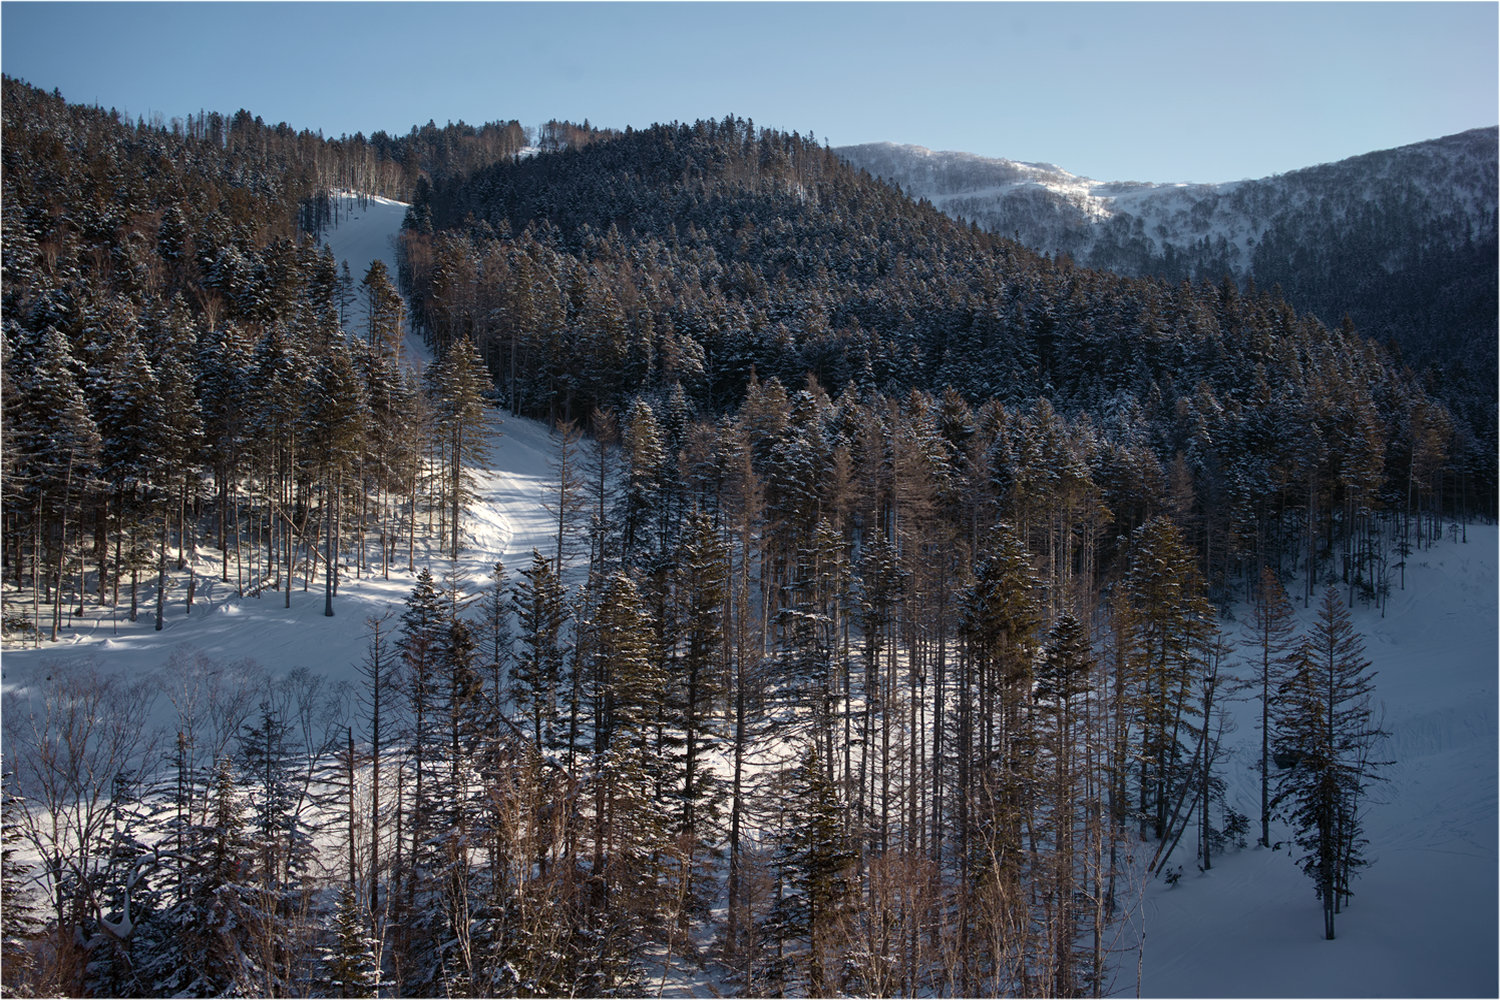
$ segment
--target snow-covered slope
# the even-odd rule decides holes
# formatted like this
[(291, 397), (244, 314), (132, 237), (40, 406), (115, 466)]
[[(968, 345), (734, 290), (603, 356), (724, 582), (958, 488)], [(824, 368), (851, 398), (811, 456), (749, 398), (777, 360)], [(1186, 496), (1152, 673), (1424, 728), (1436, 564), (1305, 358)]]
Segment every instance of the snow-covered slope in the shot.
[[(336, 195), (335, 214), (339, 224), (324, 235), (324, 241), (340, 264), (347, 264), (356, 289), (355, 300), (346, 325), (356, 332), (366, 329), (368, 320), (368, 298), (360, 293), (359, 284), (375, 260), (384, 262), (391, 283), (396, 285), (398, 272), (395, 241), (410, 205), (381, 197), (341, 192)], [(419, 368), (431, 356), (419, 338), (408, 336), (405, 357)]]
[[(1375, 699), (1383, 707), (1388, 784), (1375, 789), (1364, 819), (1373, 863), (1355, 883), (1353, 904), (1338, 918), (1336, 941), (1323, 941), (1320, 910), (1311, 885), (1287, 852), (1250, 848), (1224, 856), (1206, 874), (1195, 870), (1190, 843), (1178, 848), (1187, 873), (1174, 888), (1154, 881), (1145, 896), (1144, 996), (1497, 996), (1497, 973), (1497, 732), (1497, 530), (1488, 525), (1467, 528), (1468, 543), (1447, 541), (1412, 556), (1405, 590), (1394, 594), (1384, 617), (1372, 608), (1356, 607), (1353, 615), (1377, 674)], [(1258, 822), (1258, 706), (1249, 700), (1238, 704), (1237, 752), (1226, 769), (1233, 805)], [(1272, 840), (1289, 838), (1288, 829), (1273, 823)], [(1315, 611), (1298, 611), (1304, 630)]]
[[(1250, 848), (1221, 857), (1207, 874), (1192, 870), (1190, 843), (1178, 849), (1189, 872), (1175, 887), (1155, 880), (1144, 887), (1142, 992), (1149, 996), (1496, 996), (1500, 989), (1496, 974), (1497, 826), (1497, 528), (1470, 525), (1467, 542), (1447, 540), (1410, 558), (1406, 589), (1393, 596), (1384, 617), (1370, 608), (1354, 609), (1385, 709), (1391, 779), (1368, 808), (1367, 827), (1374, 864), (1355, 885), (1354, 905), (1339, 918), (1339, 940), (1325, 942), (1313, 889), (1286, 852)], [(211, 670), (253, 658), (266, 681), (301, 666), (335, 681), (352, 680), (365, 647), (366, 619), (400, 606), (413, 584), (403, 556), (389, 577), (347, 569), (332, 619), (324, 616), (321, 589), (294, 590), (290, 609), (279, 591), (241, 598), (217, 578), (216, 552), (204, 550), (197, 565), (197, 594), (191, 613), (183, 612), (184, 574), (178, 574), (165, 629), (155, 632), (149, 613), (130, 624), (124, 610), (89, 610), (62, 642), (35, 648), (7, 644), (0, 681), (7, 697), (6, 724), (18, 724), (39, 681), (61, 671), (91, 669), (128, 679), (180, 674), (200, 655)], [(555, 438), (543, 424), (510, 418), (492, 437), (490, 462), (477, 472), (479, 499), (465, 524), (464, 553), (454, 569), (477, 591), (497, 558), (518, 571), (536, 548), (549, 552), (551, 524), (542, 504), (551, 487)], [(405, 210), (397, 203), (373, 201), (346, 216), (327, 241), (358, 277), (377, 256), (395, 271), (391, 240)], [(1226, 767), (1232, 805), (1252, 818), (1258, 816), (1256, 707), (1248, 700), (1237, 707), (1236, 754)], [(712, 973), (683, 964), (671, 975), (669, 989), (686, 994), (713, 990)], [(1134, 993), (1134, 948), (1128, 943), (1115, 956), (1117, 993)], [(447, 560), (429, 551), (417, 557), (438, 576), (450, 568)], [(160, 698), (154, 721), (165, 727), (174, 721), (171, 702)], [(408, 358), (425, 358), (424, 346), (408, 338)]]
[[(7, 641), (3, 656), (3, 688), (7, 696), (7, 712), (23, 710), (34, 681), (58, 670), (98, 669), (99, 673), (133, 679), (176, 670), (200, 657), (218, 667), (250, 658), (271, 678), (301, 666), (322, 673), (332, 681), (354, 678), (366, 645), (366, 618), (400, 608), (415, 582), (402, 550), (387, 581), (377, 562), (361, 578), (352, 565), (344, 566), (333, 618), (325, 617), (321, 579), (304, 591), (298, 576), (288, 609), (283, 591), (264, 591), (258, 596), (237, 597), (234, 582), (221, 582), (219, 552), (204, 548), (194, 566), (195, 594), (191, 612), (183, 611), (188, 572), (173, 573), (164, 629), (154, 631), (153, 605), (143, 605), (138, 622), (128, 621), (128, 600), (116, 609), (89, 608), (58, 643), (43, 642), (40, 649)], [(551, 525), (542, 504), (554, 479), (550, 466), (556, 442), (547, 426), (524, 418), (504, 418), (494, 411), (487, 466), (474, 470), (478, 499), (462, 524), (463, 550), (456, 564), (436, 551), (417, 549), (416, 567), (428, 566), (436, 579), (455, 569), (473, 594), (481, 591), (496, 560), (502, 560), (511, 573), (529, 563), (533, 547), (551, 554)], [(377, 257), (396, 275), (394, 239), (408, 206), (372, 197), (362, 204), (347, 198), (340, 207), (341, 225), (325, 239), (339, 261), (347, 260), (356, 283)], [(403, 356), (417, 368), (431, 358), (420, 338), (408, 335)], [(157, 722), (171, 724), (172, 705), (158, 698)], [(349, 326), (356, 330), (364, 324), (358, 303)]]
[(1204, 266), (1223, 265), (1242, 277), (1253, 268), (1255, 247), (1270, 233), (1307, 214), (1309, 223), (1358, 222), (1368, 212), (1409, 214), (1437, 230), (1433, 237), (1452, 246), (1496, 231), (1496, 130), (1491, 127), (1267, 178), (1211, 185), (1100, 181), (1078, 176), (1051, 164), (1026, 163), (888, 142), (842, 147), (834, 151), (855, 166), (898, 186), (912, 198), (925, 198), (940, 210), (1045, 252), (1069, 252), (1081, 263), (1139, 274), (1161, 270), (1174, 259)]

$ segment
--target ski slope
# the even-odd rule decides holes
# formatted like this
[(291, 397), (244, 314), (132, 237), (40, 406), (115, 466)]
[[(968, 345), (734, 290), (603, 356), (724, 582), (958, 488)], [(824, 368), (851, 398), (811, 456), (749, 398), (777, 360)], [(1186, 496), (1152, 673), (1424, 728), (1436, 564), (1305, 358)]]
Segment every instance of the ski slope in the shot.
[[(43, 640), (40, 648), (7, 639), (0, 673), (7, 717), (22, 713), (36, 684), (59, 670), (91, 670), (132, 680), (181, 669), (181, 663), (204, 660), (208, 669), (251, 661), (271, 679), (301, 666), (322, 673), (332, 682), (353, 681), (367, 645), (367, 619), (401, 609), (415, 582), (415, 571), (408, 568), (404, 545), (398, 548), (388, 579), (378, 564), (378, 545), (371, 547), (373, 563), (362, 575), (354, 568), (354, 551), (346, 551), (333, 617), (325, 617), (322, 575), (305, 588), (297, 574), (288, 608), (284, 591), (263, 590), (258, 596), (237, 596), (232, 559), (227, 583), (220, 579), (222, 560), (216, 548), (201, 548), (192, 562), (194, 597), (190, 611), (184, 607), (190, 572), (171, 571), (164, 629), (154, 629), (154, 575), (146, 580), (138, 620), (130, 623), (125, 592), (118, 608), (89, 607), (54, 644)], [(415, 568), (428, 567), (436, 580), (455, 571), (470, 594), (486, 588), (495, 561), (503, 561), (510, 575), (529, 564), (533, 547), (550, 556), (554, 547), (553, 524), (542, 505), (555, 478), (550, 467), (557, 440), (544, 424), (491, 411), (487, 464), (473, 470), (478, 501), (461, 523), (461, 553), (456, 563), (419, 538)], [(356, 284), (374, 259), (383, 259), (395, 279), (394, 239), (408, 206), (374, 197), (362, 208), (350, 197), (341, 206), (342, 223), (326, 240), (339, 262), (347, 260)], [(425, 344), (409, 333), (403, 350), (406, 362), (419, 370), (432, 358)], [(176, 722), (169, 699), (158, 698), (153, 721), (165, 727)], [(350, 326), (356, 331), (363, 326), (362, 304), (356, 304)]]
[[(1137, 929), (1143, 929), (1140, 992), (1147, 996), (1500, 996), (1497, 974), (1497, 616), (1497, 531), (1494, 525), (1469, 526), (1467, 543), (1447, 539), (1410, 557), (1405, 589), (1394, 594), (1384, 615), (1364, 606), (1352, 611), (1377, 672), (1376, 693), (1385, 710), (1389, 783), (1376, 790), (1365, 817), (1373, 864), (1356, 883), (1353, 905), (1338, 918), (1338, 940), (1325, 942), (1314, 890), (1287, 852), (1248, 848), (1225, 855), (1207, 873), (1194, 870), (1190, 832), (1171, 862), (1187, 869), (1177, 886), (1148, 882)], [(0, 667), (7, 724), (22, 723), (37, 685), (60, 671), (94, 670), (128, 679), (171, 675), (198, 659), (209, 669), (260, 670), (266, 682), (302, 666), (334, 682), (353, 681), (366, 645), (367, 619), (400, 609), (415, 580), (401, 551), (387, 580), (378, 563), (362, 575), (346, 566), (333, 618), (325, 617), (321, 580), (293, 591), (289, 609), (282, 591), (237, 597), (234, 584), (220, 581), (217, 550), (198, 552), (194, 606), (184, 611), (187, 573), (174, 573), (165, 627), (158, 633), (147, 601), (133, 624), (126, 608), (87, 610), (61, 641), (34, 648), (7, 641)], [(486, 466), (474, 470), (479, 498), (463, 524), (463, 552), (456, 563), (428, 548), (416, 558), (438, 578), (455, 571), (471, 593), (485, 587), (492, 564), (502, 559), (513, 577), (536, 549), (551, 555), (553, 523), (542, 505), (556, 483), (551, 467), (557, 439), (543, 424), (495, 414)], [(326, 240), (357, 281), (377, 257), (396, 275), (393, 240), (407, 206), (372, 198), (362, 206), (347, 201), (341, 226)], [(1233, 755), (1224, 767), (1231, 803), (1258, 824), (1258, 707), (1248, 699), (1238, 703)], [(688, 963), (663, 976), (662, 985), (675, 996), (716, 993), (713, 968), (696, 970)], [(1128, 940), (1116, 955), (1116, 993), (1135, 994), (1136, 947)], [(424, 345), (409, 335), (405, 357), (418, 368), (431, 359)], [(175, 721), (169, 698), (158, 698), (152, 722), (165, 728)], [(1289, 831), (1273, 826), (1273, 839), (1287, 839)], [(1298, 610), (1303, 629), (1314, 610)], [(350, 327), (361, 328), (358, 305)], [(1141, 845), (1141, 864), (1154, 845)]]

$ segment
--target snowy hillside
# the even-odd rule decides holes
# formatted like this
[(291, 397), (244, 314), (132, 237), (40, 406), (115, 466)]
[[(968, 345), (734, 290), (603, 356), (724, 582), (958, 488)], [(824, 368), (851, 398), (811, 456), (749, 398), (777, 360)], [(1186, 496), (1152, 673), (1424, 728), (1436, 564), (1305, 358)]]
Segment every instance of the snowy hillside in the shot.
[(925, 198), (942, 211), (1046, 252), (1068, 252), (1084, 264), (1142, 274), (1158, 269), (1168, 258), (1213, 252), (1213, 260), (1242, 275), (1253, 269), (1255, 247), (1272, 231), (1300, 213), (1314, 211), (1325, 219), (1356, 216), (1374, 207), (1386, 214), (1412, 197), (1451, 246), (1495, 232), (1495, 129), (1484, 129), (1263, 179), (1217, 184), (1156, 183), (1101, 181), (1075, 175), (1055, 165), (1026, 163), (888, 142), (844, 147), (835, 151), (851, 164), (900, 187), (909, 197)]
[[(1365, 820), (1374, 864), (1356, 884), (1353, 906), (1340, 917), (1338, 941), (1324, 941), (1314, 891), (1286, 852), (1247, 848), (1224, 855), (1208, 873), (1193, 871), (1191, 843), (1173, 859), (1188, 869), (1174, 887), (1158, 880), (1144, 884), (1138, 929), (1143, 929), (1141, 992), (1149, 996), (1331, 996), (1496, 995), (1497, 777), (1497, 528), (1484, 524), (1467, 528), (1467, 541), (1447, 539), (1411, 557), (1404, 589), (1393, 595), (1384, 614), (1364, 606), (1354, 609), (1391, 737), (1383, 755), (1395, 761)], [(61, 673), (91, 669), (128, 680), (156, 677), (163, 683), (152, 720), (164, 728), (175, 719), (171, 696), (201, 675), (222, 672), (262, 686), (301, 666), (333, 682), (353, 681), (366, 645), (367, 619), (400, 608), (414, 580), (402, 557), (390, 574), (346, 567), (333, 618), (325, 617), (320, 589), (294, 591), (288, 608), (280, 591), (241, 598), (218, 578), (217, 551), (203, 547), (195, 567), (196, 597), (188, 613), (180, 600), (189, 574), (177, 573), (165, 629), (155, 632), (149, 613), (129, 623), (125, 608), (93, 608), (73, 619), (63, 641), (34, 646), (7, 641), (3, 664), (6, 725), (23, 725), (40, 683)], [(464, 524), (463, 556), (453, 565), (430, 551), (417, 556), (437, 577), (453, 570), (477, 593), (497, 559), (515, 573), (534, 549), (550, 552), (553, 524), (543, 505), (553, 487), (556, 437), (541, 423), (510, 417), (492, 430), (488, 463), (475, 470), (478, 498)], [(400, 203), (372, 199), (341, 205), (342, 224), (326, 240), (357, 279), (376, 258), (396, 273), (392, 240), (406, 209)], [(1256, 707), (1248, 699), (1237, 704), (1236, 754), (1225, 768), (1231, 804), (1251, 817), (1258, 815)], [(661, 982), (680, 995), (717, 993), (723, 981), (715, 970), (680, 961)], [(1115, 950), (1116, 994), (1135, 993), (1135, 946), (1126, 940)], [(1016, 185), (1061, 172), (1025, 164), (1015, 166)], [(408, 336), (406, 356), (416, 364), (429, 357), (423, 345)], [(1116, 188), (1102, 204), (1119, 205), (1135, 195)], [(1080, 199), (1106, 197), (1080, 188)], [(1304, 629), (1313, 612), (1298, 611)]]
[[(1497, 993), (1496, 622), (1496, 528), (1471, 525), (1468, 543), (1446, 541), (1414, 558), (1406, 590), (1393, 597), (1386, 618), (1366, 607), (1355, 612), (1377, 680), (1394, 767), (1366, 817), (1374, 864), (1355, 885), (1355, 902), (1340, 919), (1338, 941), (1324, 941), (1312, 887), (1287, 854), (1250, 847), (1221, 857), (1207, 874), (1193, 871), (1191, 844), (1184, 843), (1176, 857), (1188, 870), (1177, 886), (1147, 882), (1142, 917), (1144, 937), (1141, 991), (1144, 996), (1493, 996)], [(37, 682), (58, 672), (92, 669), (127, 680), (158, 675), (166, 692), (180, 691), (200, 675), (253, 659), (265, 673), (244, 679), (256, 685), (303, 666), (335, 683), (352, 679), (365, 644), (366, 618), (399, 606), (411, 587), (409, 573), (347, 581), (334, 618), (323, 618), (320, 593), (296, 593), (288, 611), (279, 593), (238, 600), (211, 579), (212, 564), (202, 566), (206, 588), (190, 615), (170, 618), (163, 632), (153, 632), (147, 616), (133, 626), (120, 616), (92, 617), (63, 643), (38, 649), (8, 647), (3, 658), (7, 725), (22, 724), (25, 700)], [(475, 586), (495, 557), (517, 567), (533, 546), (546, 547), (547, 524), (539, 502), (548, 481), (549, 433), (534, 422), (513, 420), (497, 449), (460, 568)], [(1238, 750), (1228, 769), (1231, 800), (1240, 811), (1255, 816), (1258, 791), (1253, 765), (1258, 736), (1251, 702), (1239, 704)], [(1135, 946), (1125, 940), (1116, 954), (1116, 995), (1134, 995)], [(674, 995), (704, 995), (706, 972), (676, 969), (669, 986)], [(174, 707), (161, 697), (154, 719), (169, 725)]]
[[(195, 596), (190, 612), (183, 613), (181, 597), (189, 581), (188, 571), (173, 573), (169, 584), (171, 605), (162, 631), (156, 633), (152, 615), (143, 610), (137, 622), (129, 622), (127, 602), (116, 608), (89, 607), (85, 615), (73, 617), (63, 640), (36, 648), (8, 640), (4, 653), (4, 689), (8, 697), (26, 695), (33, 681), (58, 669), (97, 669), (103, 674), (137, 679), (161, 671), (164, 676), (199, 657), (217, 666), (251, 659), (272, 678), (301, 666), (326, 674), (332, 682), (352, 678), (366, 643), (366, 618), (400, 607), (412, 589), (414, 574), (406, 569), (403, 551), (387, 581), (376, 565), (360, 577), (353, 566), (345, 565), (333, 617), (324, 617), (322, 589), (294, 590), (288, 609), (282, 592), (263, 591), (259, 596), (236, 597), (235, 584), (220, 582), (218, 552), (202, 548), (193, 572)], [(463, 526), (463, 550), (457, 564), (433, 552), (417, 552), (417, 567), (427, 565), (436, 579), (455, 568), (473, 593), (484, 587), (497, 559), (512, 569), (528, 563), (533, 547), (550, 552), (548, 516), (540, 505), (553, 478), (549, 465), (556, 444), (546, 426), (523, 418), (501, 420), (497, 411), (492, 418), (488, 468), (474, 470), (478, 499)], [(374, 259), (382, 259), (393, 276), (396, 272), (394, 239), (408, 206), (382, 198), (347, 199), (339, 206), (342, 222), (325, 240), (341, 263), (346, 260), (356, 283)], [(408, 336), (403, 352), (408, 362), (419, 369), (431, 354), (418, 337)], [(170, 722), (173, 707), (161, 698), (156, 715), (163, 724)], [(358, 330), (364, 321), (358, 300), (349, 327)], [(23, 702), (7, 700), (7, 714), (19, 711)]]

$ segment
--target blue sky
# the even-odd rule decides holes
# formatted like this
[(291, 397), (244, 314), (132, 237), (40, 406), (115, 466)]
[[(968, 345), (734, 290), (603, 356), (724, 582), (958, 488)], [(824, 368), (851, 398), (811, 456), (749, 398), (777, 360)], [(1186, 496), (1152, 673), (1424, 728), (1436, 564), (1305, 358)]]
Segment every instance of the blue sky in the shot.
[(570, 119), (617, 127), (738, 114), (766, 126), (813, 133), (835, 145), (886, 140), (1057, 164), (1095, 179), (1214, 182), (1261, 176), (1484, 126), (1498, 121), (1497, 3), (1037, 4), (1005, 3), (533, 3), (6, 3), (0, 4), (0, 68), (67, 98), (148, 116), (248, 109), (267, 120), (336, 134), (382, 130), (401, 134), (424, 122)]

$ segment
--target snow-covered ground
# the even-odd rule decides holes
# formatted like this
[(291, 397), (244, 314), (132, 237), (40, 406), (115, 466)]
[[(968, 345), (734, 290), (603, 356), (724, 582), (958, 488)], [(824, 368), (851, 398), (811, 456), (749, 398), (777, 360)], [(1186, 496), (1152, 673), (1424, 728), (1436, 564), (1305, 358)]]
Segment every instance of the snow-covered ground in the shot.
[[(326, 674), (331, 681), (353, 680), (367, 644), (367, 619), (401, 607), (415, 582), (401, 547), (387, 581), (377, 562), (359, 579), (352, 565), (344, 567), (332, 618), (325, 616), (321, 576), (304, 591), (298, 574), (288, 609), (283, 591), (265, 590), (258, 596), (237, 597), (232, 561), (228, 584), (220, 580), (221, 560), (217, 549), (201, 548), (194, 564), (195, 592), (191, 611), (184, 609), (188, 572), (172, 572), (163, 631), (154, 630), (154, 577), (148, 582), (137, 622), (128, 621), (128, 599), (115, 609), (90, 606), (55, 643), (43, 641), (40, 648), (8, 640), (3, 653), (3, 686), (8, 714), (24, 710), (26, 693), (58, 669), (86, 670), (135, 679), (160, 671), (173, 659), (204, 657), (220, 666), (251, 658), (272, 677), (302, 666)], [(474, 470), (478, 500), (461, 525), (462, 551), (456, 563), (418, 541), (417, 568), (428, 567), (436, 580), (456, 569), (469, 592), (477, 593), (487, 585), (494, 562), (502, 559), (510, 574), (529, 564), (533, 547), (551, 556), (554, 543), (543, 502), (555, 477), (549, 468), (557, 441), (546, 425), (494, 412), (487, 467)], [(372, 197), (363, 208), (348, 198), (341, 207), (342, 223), (326, 240), (338, 260), (347, 260), (356, 283), (378, 257), (395, 277), (394, 239), (408, 206)], [(407, 336), (403, 356), (418, 369), (431, 357), (420, 338)], [(165, 726), (173, 723), (171, 704), (159, 698), (155, 720)], [(363, 325), (362, 305), (357, 303), (349, 326), (357, 330)]]
[[(346, 324), (355, 334), (366, 329), (368, 313), (366, 298), (359, 284), (375, 259), (383, 262), (393, 285), (399, 284), (395, 242), (409, 205), (404, 203), (376, 196), (357, 196), (346, 191), (335, 195), (339, 225), (324, 234), (324, 241), (340, 264), (347, 263), (354, 284), (355, 300)], [(408, 335), (405, 356), (419, 369), (431, 355), (419, 338)]]
[[(1319, 903), (1288, 853), (1250, 848), (1222, 856), (1207, 874), (1194, 871), (1189, 833), (1172, 862), (1188, 869), (1176, 887), (1155, 880), (1145, 888), (1142, 994), (1152, 996), (1497, 996), (1497, 970), (1497, 529), (1470, 525), (1467, 544), (1448, 540), (1411, 557), (1405, 589), (1392, 597), (1385, 615), (1361, 606), (1353, 612), (1377, 671), (1377, 696), (1384, 706), (1390, 779), (1368, 808), (1367, 828), (1374, 865), (1356, 882), (1354, 905), (1339, 917), (1337, 941), (1323, 941)], [(217, 551), (204, 549), (197, 563), (197, 589), (191, 613), (183, 611), (186, 574), (176, 574), (164, 630), (156, 633), (149, 605), (132, 624), (122, 609), (90, 609), (59, 642), (33, 648), (7, 643), (0, 666), (8, 722), (15, 723), (37, 683), (59, 671), (89, 669), (133, 679), (164, 671), (172, 658), (203, 656), (223, 666), (251, 657), (271, 678), (302, 665), (335, 681), (354, 678), (366, 644), (366, 619), (400, 607), (414, 582), (401, 552), (390, 578), (346, 570), (332, 619), (324, 616), (321, 583), (293, 591), (290, 609), (279, 591), (241, 598), (218, 577)], [(551, 554), (551, 522), (542, 505), (550, 490), (556, 438), (544, 425), (514, 417), (495, 429), (486, 468), (476, 470), (479, 499), (464, 524), (463, 553), (454, 568), (435, 552), (417, 556), (438, 577), (456, 567), (471, 591), (480, 590), (497, 558), (514, 574), (528, 563), (532, 548)], [(377, 256), (395, 273), (392, 240), (406, 206), (374, 198), (349, 214), (327, 240), (358, 280)], [(1258, 709), (1248, 700), (1237, 705), (1236, 755), (1225, 766), (1233, 806), (1257, 821), (1259, 796), (1255, 767)], [(712, 964), (704, 973), (679, 966), (663, 982), (668, 993), (683, 995), (717, 990)], [(1117, 992), (1135, 992), (1134, 950), (1118, 953)], [(407, 356), (417, 365), (429, 356), (422, 344), (408, 337)], [(160, 698), (154, 721), (170, 726), (173, 707)], [(1304, 627), (1314, 613), (1299, 611)]]
[[(1337, 918), (1337, 940), (1323, 940), (1320, 906), (1311, 885), (1286, 852), (1251, 848), (1225, 856), (1206, 874), (1195, 870), (1189, 832), (1172, 863), (1183, 862), (1188, 872), (1174, 888), (1155, 881), (1146, 892), (1143, 994), (1149, 996), (1500, 996), (1497, 970), (1497, 703), (1497, 527), (1470, 525), (1467, 543), (1447, 541), (1411, 556), (1405, 590), (1394, 593), (1384, 618), (1372, 608), (1355, 607), (1354, 620), (1364, 637), (1366, 655), (1377, 671), (1375, 697), (1383, 707), (1389, 782), (1375, 790), (1365, 818), (1372, 864), (1355, 883), (1353, 904)], [(1238, 752), (1227, 768), (1231, 800), (1258, 827), (1258, 706), (1249, 701), (1239, 704)], [(1287, 839), (1287, 829), (1273, 824), (1272, 839)], [(1298, 612), (1304, 629), (1315, 609)]]

